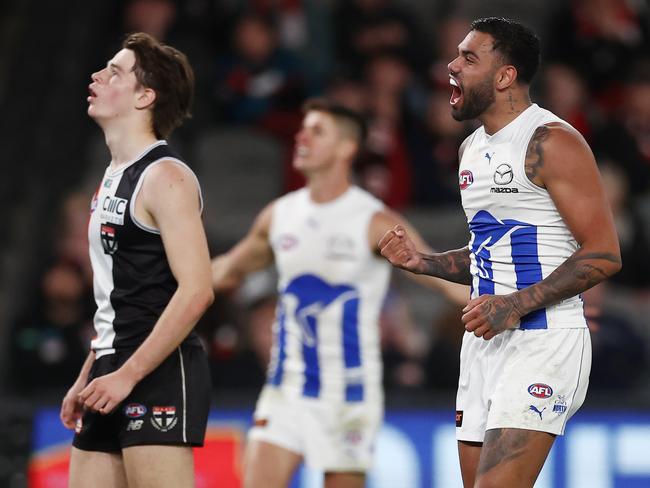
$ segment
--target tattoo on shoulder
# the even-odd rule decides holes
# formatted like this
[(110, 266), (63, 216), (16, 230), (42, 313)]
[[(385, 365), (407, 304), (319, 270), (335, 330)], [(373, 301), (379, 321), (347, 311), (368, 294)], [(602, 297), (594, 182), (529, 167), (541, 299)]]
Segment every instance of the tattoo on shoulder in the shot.
[(528, 178), (531, 182), (544, 189), (544, 185), (539, 175), (540, 170), (544, 167), (544, 159), (543, 144), (548, 138), (550, 134), (550, 128), (543, 125), (536, 129), (528, 145), (525, 160), (525, 171)]

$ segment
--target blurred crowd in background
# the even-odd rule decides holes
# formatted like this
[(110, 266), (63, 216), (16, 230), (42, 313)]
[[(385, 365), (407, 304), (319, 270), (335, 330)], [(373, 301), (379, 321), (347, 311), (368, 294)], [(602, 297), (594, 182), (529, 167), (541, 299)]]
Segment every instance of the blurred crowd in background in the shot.
[[(199, 175), (205, 199), (205, 220), (212, 253), (221, 253), (242, 237), (257, 212), (273, 198), (302, 185), (302, 179), (291, 167), (293, 137), (301, 122), (301, 104), (309, 96), (326, 95), (365, 114), (370, 128), (367, 144), (355, 168), (356, 182), (391, 206), (409, 215), (417, 213), (416, 225), (427, 237), (451, 233), (462, 226), (443, 226), (450, 214), (461, 219), (457, 172), (459, 144), (476, 126), (451, 119), (447, 63), (453, 59), (473, 17), (489, 13), (479, 2), (362, 0), (232, 0), (212, 1), (135, 0), (119, 2), (119, 20), (98, 57), (97, 69), (118, 50), (124, 33), (143, 30), (187, 53), (197, 76), (194, 116), (170, 141)], [(647, 3), (622, 0), (544, 1), (544, 15), (533, 9), (512, 14), (533, 26), (543, 41), (542, 69), (532, 89), (534, 101), (565, 119), (583, 134), (596, 155), (619, 234), (624, 269), (610, 281), (583, 294), (595, 351), (591, 390), (648, 393), (650, 373), (650, 12)], [(43, 388), (66, 388), (72, 383), (88, 352), (94, 310), (86, 228), (90, 198), (109, 159), (99, 129), (88, 132), (87, 152), (79, 163), (80, 180), (62, 196), (55, 214), (54, 241), (36, 288), (10, 327), (10, 378), (17, 393)], [(460, 341), (463, 333), (459, 308), (426, 290), (415, 290), (396, 273), (381, 316), (386, 386), (390, 389), (451, 392), (456, 386)], [(221, 296), (197, 326), (210, 354), (215, 391), (257, 388), (263, 383), (270, 350), (276, 293), (274, 272), (270, 270), (253, 276), (239, 289)], [(460, 247), (467, 243), (467, 234), (445, 235)]]

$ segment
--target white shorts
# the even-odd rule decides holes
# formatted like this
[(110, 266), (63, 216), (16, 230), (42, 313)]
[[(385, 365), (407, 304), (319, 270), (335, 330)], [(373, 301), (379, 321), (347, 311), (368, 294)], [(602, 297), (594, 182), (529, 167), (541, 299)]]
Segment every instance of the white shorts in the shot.
[(461, 364), (457, 396), (456, 431), (458, 440), (479, 442), (483, 441), (486, 430), (501, 428), (515, 428), (547, 432), (562, 436), (567, 421), (582, 405), (586, 395), (591, 364), (591, 342), (588, 328), (568, 328), (561, 329), (527, 330), (518, 329), (508, 330), (487, 341), (469, 332), (465, 333), (461, 350)]
[(326, 401), (319, 399), (300, 397), (289, 397), (281, 389), (267, 385), (263, 389), (257, 403), (254, 418), (255, 424), (249, 433), (249, 440), (265, 441), (279, 446), (301, 455), (307, 466), (327, 472), (368, 471), (372, 465), (375, 441), (383, 420), (383, 400), (347, 403)]

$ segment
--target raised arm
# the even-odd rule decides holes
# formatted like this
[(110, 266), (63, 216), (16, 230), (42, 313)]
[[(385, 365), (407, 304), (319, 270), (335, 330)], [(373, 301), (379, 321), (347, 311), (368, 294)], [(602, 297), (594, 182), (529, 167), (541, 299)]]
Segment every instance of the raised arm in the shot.
[(257, 217), (253, 225), (246, 236), (228, 252), (213, 259), (212, 264), (212, 285), (216, 291), (225, 290), (235, 288), (248, 273), (265, 268), (271, 264), (274, 260), (272, 248), (269, 239), (270, 228), (274, 203), (272, 202), (264, 208)]
[[(386, 233), (398, 227), (403, 229), (417, 251), (420, 255), (425, 257), (434, 255), (431, 248), (429, 247), (421, 236), (410, 224), (404, 217), (391, 210), (386, 209), (378, 212), (373, 216), (369, 230), (369, 237), (371, 248), (380, 253), (379, 242)], [(456, 303), (464, 305), (468, 302), (470, 293), (468, 286), (432, 276), (427, 276), (428, 273), (419, 274), (411, 272), (404, 274), (422, 285), (444, 294), (447, 298)]]
[(152, 167), (145, 178), (139, 197), (140, 205), (136, 205), (160, 231), (168, 262), (178, 285), (174, 294), (147, 338), (121, 368), (110, 374), (94, 380), (79, 394), (87, 407), (105, 413), (109, 412), (130, 393), (135, 384), (157, 367), (182, 342), (214, 299), (211, 283), (209, 252), (200, 214), (198, 188), (194, 178), (186, 168), (170, 161), (166, 161)]
[(467, 285), (471, 285), (470, 262), (470, 253), (468, 247), (441, 253), (428, 253), (420, 252), (408, 233), (403, 224), (397, 224), (383, 235), (378, 244), (379, 252), (395, 266), (415, 274), (422, 274), (436, 277), (453, 282)]
[(610, 209), (607, 203), (595, 160), (589, 147), (580, 134), (560, 124), (550, 124), (538, 128), (530, 142), (526, 158), (526, 173), (533, 183), (547, 190), (564, 221), (579, 245), (579, 249), (545, 279), (529, 287), (508, 295), (497, 297), (486, 295), (470, 301), (463, 317), (467, 329), (486, 338), (492, 337), (506, 328), (515, 326), (519, 319), (530, 312), (556, 303), (579, 294), (616, 273), (621, 267), (619, 244)]

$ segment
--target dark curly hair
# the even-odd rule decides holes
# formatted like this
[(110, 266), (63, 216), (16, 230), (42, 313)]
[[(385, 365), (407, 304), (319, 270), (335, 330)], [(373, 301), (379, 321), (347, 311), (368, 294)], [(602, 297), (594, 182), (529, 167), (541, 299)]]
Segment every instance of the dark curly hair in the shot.
[(494, 42), (494, 49), (501, 54), (505, 63), (513, 65), (516, 69), (520, 80), (526, 84), (530, 84), (540, 64), (540, 40), (531, 29), (511, 19), (495, 17), (488, 17), (474, 20), (471, 25), (472, 30), (492, 35)]

